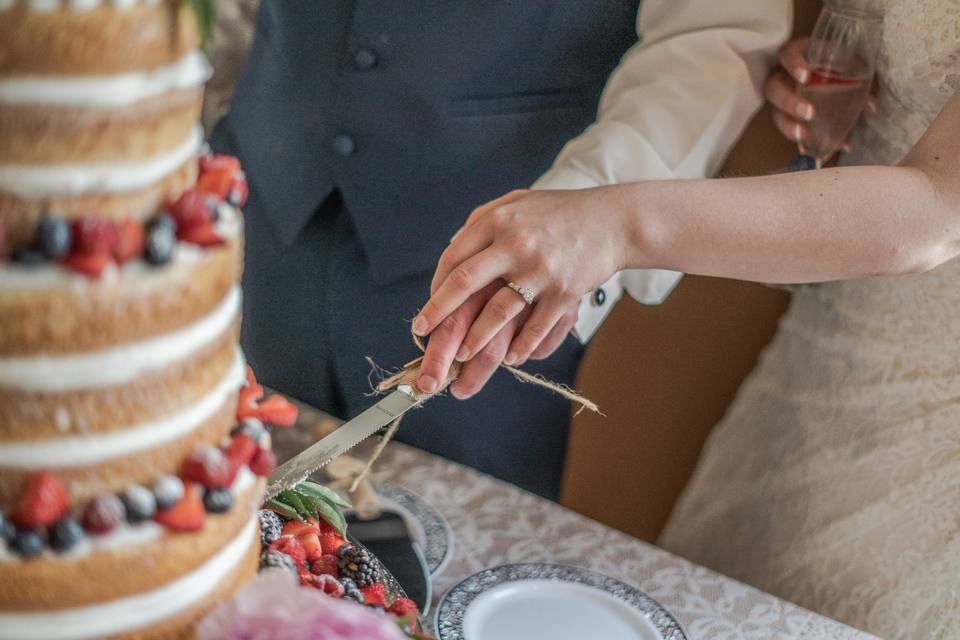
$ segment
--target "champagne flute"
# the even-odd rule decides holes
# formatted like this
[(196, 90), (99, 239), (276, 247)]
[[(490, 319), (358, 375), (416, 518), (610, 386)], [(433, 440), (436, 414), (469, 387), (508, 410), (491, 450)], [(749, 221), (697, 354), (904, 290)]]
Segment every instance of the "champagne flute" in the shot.
[(799, 143), (800, 155), (790, 164), (790, 170), (818, 169), (841, 149), (866, 104), (874, 77), (882, 34), (882, 15), (851, 8), (840, 8), (828, 3), (819, 16), (805, 55), (810, 71), (808, 83), (797, 86), (797, 93), (814, 105), (815, 117), (807, 126), (807, 133)]

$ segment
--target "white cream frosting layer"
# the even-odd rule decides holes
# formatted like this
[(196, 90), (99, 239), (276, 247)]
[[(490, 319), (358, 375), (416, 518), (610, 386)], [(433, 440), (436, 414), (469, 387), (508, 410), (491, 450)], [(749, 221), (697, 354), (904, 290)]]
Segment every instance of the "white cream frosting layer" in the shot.
[(57, 76), (47, 75), (7, 76), (0, 78), (0, 103), (66, 106), (84, 108), (109, 108), (131, 104), (146, 98), (168, 92), (200, 86), (210, 78), (211, 68), (201, 51), (193, 51), (172, 64), (148, 70), (107, 75), (79, 76)]
[(21, 640), (28, 637), (34, 640), (78, 640), (103, 637), (153, 625), (172, 617), (205, 599), (240, 562), (253, 542), (257, 532), (255, 514), (238, 535), (198, 569), (155, 590), (95, 605), (65, 609), (27, 613), (0, 613), (0, 640)]
[(24, 198), (36, 198), (77, 195), (87, 193), (112, 193), (129, 191), (147, 187), (161, 180), (197, 154), (203, 141), (203, 133), (199, 124), (182, 144), (174, 150), (138, 163), (102, 163), (43, 165), (0, 164), (0, 189)]
[(150, 370), (160, 368), (185, 358), (223, 334), (237, 316), (241, 298), (239, 285), (235, 285), (214, 310), (194, 323), (180, 330), (145, 340), (127, 343), (106, 349), (75, 355), (53, 356), (25, 356), (0, 359), (0, 386), (31, 392), (62, 392), (71, 390), (95, 388), (123, 384)]
[[(108, 0), (62, 0), (22, 0), (23, 4), (29, 9), (36, 12), (53, 12), (63, 5), (75, 11), (85, 11), (94, 9), (103, 4), (109, 4), (118, 9), (127, 9), (141, 2), (148, 5), (156, 5), (161, 0)], [(18, 0), (0, 0), (0, 11), (11, 9), (18, 4)]]
[(195, 430), (221, 408), (229, 395), (235, 392), (243, 384), (245, 371), (243, 358), (238, 349), (236, 357), (227, 374), (212, 390), (195, 403), (176, 413), (148, 422), (123, 428), (107, 433), (96, 433), (37, 441), (29, 441), (0, 444), (0, 468), (36, 469), (86, 466), (156, 447), (184, 436)]

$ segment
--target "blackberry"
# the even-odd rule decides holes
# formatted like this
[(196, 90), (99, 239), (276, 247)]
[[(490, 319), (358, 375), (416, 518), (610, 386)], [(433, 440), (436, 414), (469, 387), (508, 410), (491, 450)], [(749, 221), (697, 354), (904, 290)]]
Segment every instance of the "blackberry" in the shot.
[(62, 218), (48, 215), (41, 220), (37, 230), (36, 245), (45, 257), (54, 260), (61, 258), (67, 254), (71, 245), (72, 235), (70, 225)]
[(181, 479), (172, 475), (167, 475), (156, 480), (152, 486), (158, 509), (163, 510), (173, 507), (184, 495), (184, 486)]
[(41, 533), (37, 530), (26, 528), (17, 530), (11, 543), (11, 546), (15, 552), (24, 557), (32, 557), (41, 553), (44, 547), (44, 541)]
[(78, 543), (85, 536), (84, 531), (79, 522), (70, 516), (66, 516), (57, 522), (51, 529), (49, 533), (49, 542), (51, 547), (55, 550), (61, 552), (68, 550)]
[(205, 509), (208, 513), (220, 514), (229, 511), (233, 505), (234, 499), (230, 489), (214, 488), (210, 488), (205, 491), (203, 501)]
[(379, 564), (366, 548), (349, 545), (343, 545), (338, 551), (338, 563), (341, 575), (353, 580), (359, 588), (371, 586), (381, 580), (381, 572)]
[(286, 554), (276, 551), (268, 551), (261, 553), (260, 559), (259, 570), (261, 571), (272, 568), (279, 568), (288, 570), (299, 577), (299, 570), (294, 559)]
[(10, 543), (13, 539), (16, 533), (16, 528), (4, 512), (0, 511), (0, 540)]
[(152, 518), (156, 511), (157, 503), (154, 494), (148, 489), (141, 485), (131, 485), (119, 495), (126, 509), (126, 514), (128, 522), (135, 524)]
[(273, 511), (266, 509), (261, 509), (258, 513), (260, 524), (261, 545), (267, 547), (278, 539), (282, 534), (282, 528), (283, 524), (279, 516)]

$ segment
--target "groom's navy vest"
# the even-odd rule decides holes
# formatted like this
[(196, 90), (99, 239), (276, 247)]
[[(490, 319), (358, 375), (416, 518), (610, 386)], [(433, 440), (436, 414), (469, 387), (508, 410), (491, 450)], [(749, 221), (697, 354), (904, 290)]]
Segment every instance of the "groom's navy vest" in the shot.
[[(475, 206), (515, 188), (527, 187), (547, 169), (564, 144), (593, 121), (602, 87), (626, 50), (636, 41), (637, 0), (263, 0), (257, 19), (256, 37), (224, 127), (246, 167), (258, 208), (271, 218), (282, 242), (290, 243), (332, 190), (339, 190), (369, 261), (372, 276), (379, 281), (432, 270), (447, 241)], [(248, 242), (267, 242), (266, 238), (248, 238)]]

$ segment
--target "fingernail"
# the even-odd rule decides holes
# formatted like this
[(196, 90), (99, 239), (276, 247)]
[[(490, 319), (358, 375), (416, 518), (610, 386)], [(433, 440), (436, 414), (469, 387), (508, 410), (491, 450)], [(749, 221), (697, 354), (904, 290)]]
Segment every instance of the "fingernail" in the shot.
[(464, 400), (469, 398), (471, 396), (468, 394), (464, 394), (456, 388), (452, 387), (450, 389), (451, 394), (455, 398), (459, 400)]
[(804, 68), (800, 68), (795, 71), (794, 76), (800, 84), (806, 84), (809, 79), (809, 71)]
[(427, 320), (422, 315), (415, 318), (412, 327), (415, 334), (419, 336), (423, 336), (426, 332), (427, 326)]
[(466, 346), (461, 346), (456, 355), (455, 359), (459, 362), (463, 362), (469, 359), (470, 351)]
[(793, 129), (793, 133), (794, 139), (798, 141), (802, 138), (803, 128), (799, 125), (795, 125)]
[(802, 103), (797, 106), (797, 113), (803, 120), (808, 121), (812, 120), (814, 115), (814, 111), (813, 106), (809, 104), (804, 104)]
[(517, 353), (511, 352), (507, 354), (504, 360), (504, 363), (509, 366), (511, 366), (515, 364), (517, 360)]
[(428, 375), (422, 375), (418, 381), (418, 385), (423, 393), (433, 393), (436, 391), (438, 384), (435, 379)]

